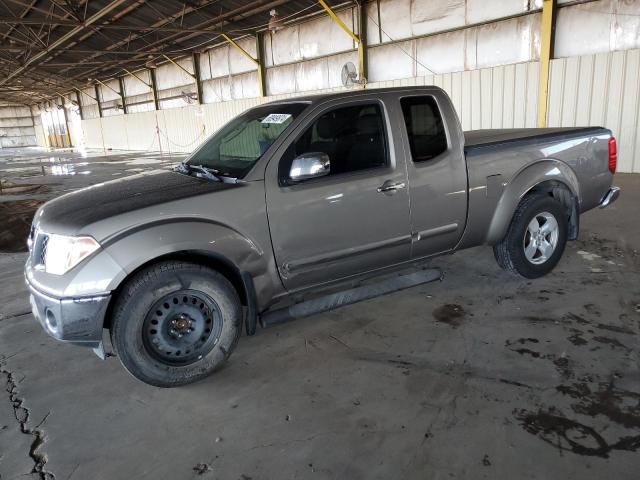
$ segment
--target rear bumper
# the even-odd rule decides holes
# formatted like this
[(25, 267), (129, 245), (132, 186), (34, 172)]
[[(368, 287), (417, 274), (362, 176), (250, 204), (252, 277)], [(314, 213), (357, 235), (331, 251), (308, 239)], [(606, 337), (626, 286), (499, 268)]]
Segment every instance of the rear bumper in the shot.
[(99, 296), (72, 298), (55, 298), (37, 290), (27, 282), (30, 292), (30, 301), (33, 314), (48, 334), (58, 340), (92, 348), (101, 348), (103, 324), (110, 297), (110, 293)]
[(620, 194), (620, 187), (611, 187), (602, 199), (599, 205), (599, 208), (605, 208), (612, 203), (616, 201)]

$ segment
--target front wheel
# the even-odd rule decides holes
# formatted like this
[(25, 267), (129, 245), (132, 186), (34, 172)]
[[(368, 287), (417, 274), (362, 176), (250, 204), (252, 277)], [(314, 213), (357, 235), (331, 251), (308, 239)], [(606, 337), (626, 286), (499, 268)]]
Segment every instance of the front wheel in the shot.
[(524, 198), (517, 207), (508, 230), (503, 240), (498, 244), (494, 246), (494, 255), (499, 265), (505, 270), (531, 279), (543, 276), (550, 272), (558, 263), (566, 246), (568, 221), (564, 206), (552, 197), (544, 194), (533, 194)]
[(166, 261), (154, 265), (140, 272), (125, 285), (114, 308), (111, 335), (113, 346), (122, 364), (133, 376), (146, 383), (161, 387), (172, 387), (194, 382), (210, 374), (224, 364), (234, 349), (241, 333), (242, 317), (241, 303), (235, 290), (228, 280), (217, 272), (202, 265), (178, 261)]

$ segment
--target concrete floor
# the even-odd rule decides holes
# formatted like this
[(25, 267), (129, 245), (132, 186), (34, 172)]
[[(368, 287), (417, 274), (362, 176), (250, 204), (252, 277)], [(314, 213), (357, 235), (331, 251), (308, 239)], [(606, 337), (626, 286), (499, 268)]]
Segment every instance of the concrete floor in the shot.
[[(0, 479), (21, 478), (92, 479), (280, 479), (513, 478), (566, 479), (638, 478), (640, 463), (640, 384), (639, 364), (640, 302), (640, 175), (616, 175), (615, 183), (623, 188), (622, 198), (607, 210), (592, 211), (582, 217), (580, 241), (570, 243), (558, 268), (546, 278), (530, 281), (511, 277), (496, 267), (490, 247), (480, 247), (432, 261), (445, 272), (443, 280), (259, 332), (255, 337), (243, 338), (226, 368), (201, 383), (167, 391), (150, 387), (131, 378), (114, 357), (101, 362), (92, 352), (50, 340), (30, 315), (21, 271), (25, 253), (0, 253), (0, 371), (7, 390), (0, 394)], [(40, 201), (68, 190), (143, 169), (165, 165), (169, 159), (150, 154), (56, 154), (58, 161), (39, 151), (0, 152), (0, 171), (5, 189), (0, 198), (3, 227), (16, 215), (16, 201)], [(4, 231), (0, 251), (16, 245)], [(32, 184), (31, 191), (20, 191), (17, 185)]]

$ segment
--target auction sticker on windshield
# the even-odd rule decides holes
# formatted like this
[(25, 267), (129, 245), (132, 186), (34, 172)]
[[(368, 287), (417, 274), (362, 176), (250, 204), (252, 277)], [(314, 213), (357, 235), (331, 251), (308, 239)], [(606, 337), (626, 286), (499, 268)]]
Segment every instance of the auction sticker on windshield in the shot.
[(283, 114), (273, 113), (271, 114), (270, 114), (261, 121), (261, 123), (266, 124), (281, 124), (283, 123), (290, 118), (291, 118), (291, 114)]

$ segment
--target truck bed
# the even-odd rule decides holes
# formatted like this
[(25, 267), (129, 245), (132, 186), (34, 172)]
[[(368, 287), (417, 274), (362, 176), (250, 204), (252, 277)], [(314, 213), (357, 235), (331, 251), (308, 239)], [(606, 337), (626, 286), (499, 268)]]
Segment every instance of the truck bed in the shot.
[(574, 127), (570, 128), (531, 128), (509, 129), (492, 129), (472, 130), (464, 132), (465, 142), (465, 153), (469, 154), (475, 150), (487, 147), (499, 147), (503, 145), (507, 145), (513, 147), (514, 143), (525, 144), (532, 142), (538, 142), (546, 140), (551, 141), (560, 141), (578, 136), (597, 133), (604, 130), (602, 127)]

